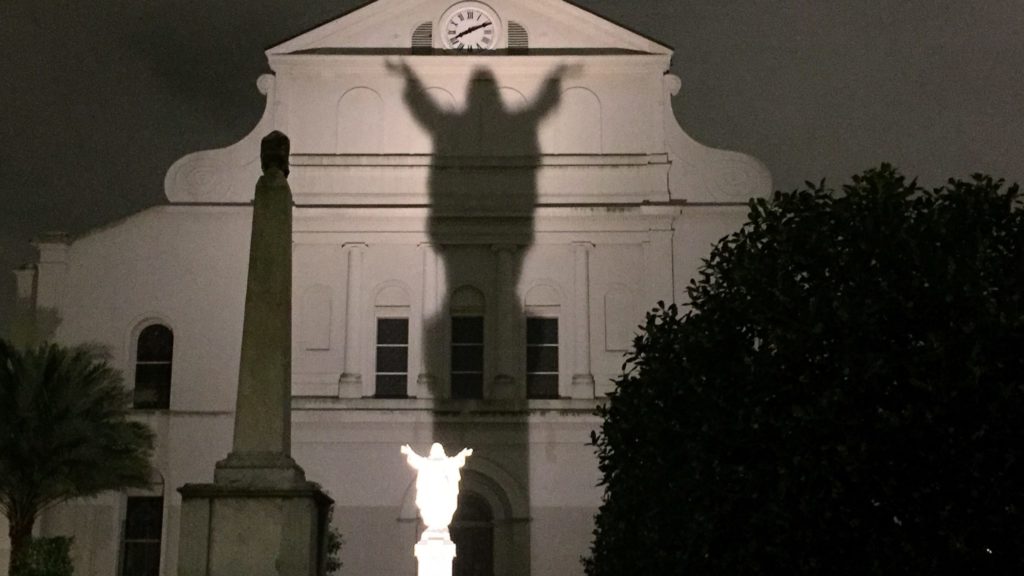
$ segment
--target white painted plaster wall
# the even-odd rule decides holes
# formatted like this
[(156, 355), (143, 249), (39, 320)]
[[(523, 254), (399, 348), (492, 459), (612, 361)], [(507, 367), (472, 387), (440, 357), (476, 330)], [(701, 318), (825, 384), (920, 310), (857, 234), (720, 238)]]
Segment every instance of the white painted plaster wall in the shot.
[[(273, 71), (257, 83), (267, 98), (266, 113), (250, 135), (228, 148), (189, 154), (170, 167), (164, 184), (172, 205), (150, 209), (72, 241), (41, 246), (38, 305), (58, 307), (62, 320), (57, 334), (65, 342), (97, 341), (108, 346), (131, 384), (136, 331), (151, 320), (166, 323), (175, 333), (171, 409), (139, 413), (159, 434), (155, 459), (165, 500), (163, 574), (176, 574), (181, 484), (212, 481), (213, 466), (230, 448), (241, 336), (253, 188), (259, 173), (259, 139), (275, 128), (291, 136), (294, 212), (293, 329), (293, 452), (310, 479), (321, 482), (338, 503), (335, 519), (345, 535), (345, 572), (359, 574), (414, 574), (412, 547), (419, 532), (410, 489), (413, 477), (397, 449), (405, 442), (425, 449), (440, 431), (476, 450), (467, 468), (466, 485), (487, 495), (501, 520), (496, 526), (496, 574), (581, 575), (578, 557), (586, 553), (600, 494), (590, 432), (600, 424), (592, 408), (608, 392), (645, 312), (659, 300), (685, 302), (685, 287), (714, 242), (741, 224), (746, 198), (770, 192), (770, 178), (759, 162), (744, 155), (707, 148), (686, 136), (670, 109), (681, 82), (667, 75), (670, 49), (556, 0), (490, 0), (499, 16), (528, 27), (532, 55), (399, 55), (416, 25), (440, 17), (449, 0), (382, 0), (267, 51)], [(531, 101), (550, 72), (566, 64), (557, 107), (538, 128), (539, 157), (508, 157), (502, 131), (481, 130), (461, 158), (432, 157), (432, 141), (409, 113), (404, 79), (388, 67), (407, 62), (434, 100), (455, 112), (465, 108), (471, 74), (490, 70), (508, 111)], [(424, 331), (428, 321), (459, 286), (473, 286), (488, 304), (484, 401), (430, 400), (417, 382), (426, 350), (435, 345), (435, 372), (445, 390), (447, 351), (444, 333), (430, 340)], [(494, 379), (502, 369), (523, 382), (522, 346), (507, 335), (512, 324), (495, 325), (502, 251), (522, 251), (522, 273), (511, 293), (528, 314), (534, 296), (559, 323), (559, 400), (526, 400), (521, 389), (501, 400)], [(488, 215), (471, 213), (483, 202), (469, 184), (460, 199), (471, 215), (433, 238), (428, 211), (431, 172), (439, 162), (454, 170), (501, 169), (507, 176), (535, 170), (537, 199), (530, 247), (500, 208)], [(77, 575), (114, 575), (124, 494), (110, 494), (49, 513), (42, 531), (80, 535), (87, 548), (75, 554)], [(409, 395), (407, 399), (373, 399), (375, 318), (380, 313), (404, 313), (410, 318)], [(574, 376), (593, 375), (592, 389), (573, 384)], [(345, 372), (361, 375), (361, 384), (339, 384)], [(530, 541), (527, 560), (512, 548)]]

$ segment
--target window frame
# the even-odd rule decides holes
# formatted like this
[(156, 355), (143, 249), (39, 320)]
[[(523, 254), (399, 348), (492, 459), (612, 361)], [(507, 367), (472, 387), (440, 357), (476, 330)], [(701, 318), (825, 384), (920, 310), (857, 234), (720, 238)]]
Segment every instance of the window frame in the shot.
[[(175, 352), (175, 331), (169, 323), (159, 318), (151, 318), (136, 325), (136, 329), (132, 331), (130, 350), (132, 405), (132, 410), (169, 410), (171, 405), (171, 395), (173, 387)], [(136, 398), (136, 393), (139, 389), (140, 366), (149, 366), (153, 367), (166, 366), (167, 370), (166, 382), (157, 391), (157, 398), (154, 402), (141, 405)], [(155, 328), (164, 328), (170, 335), (169, 355), (167, 360), (140, 360), (140, 342), (146, 331)]]
[[(164, 534), (164, 523), (165, 503), (163, 494), (128, 494), (124, 500), (124, 506), (122, 511), (117, 572), (118, 576), (140, 576), (136, 574), (127, 574), (129, 547), (134, 545), (147, 546), (156, 546), (156, 562), (155, 571), (151, 574), (145, 574), (141, 576), (157, 576), (161, 575), (164, 546), (163, 538)], [(159, 501), (158, 509), (159, 531), (156, 538), (134, 538), (128, 536), (128, 524), (132, 511), (132, 503), (142, 501)]]
[[(480, 312), (466, 311), (451, 314), (449, 326), (449, 372), (450, 398), (461, 400), (479, 400), (484, 398), (486, 375), (486, 361), (487, 323), (485, 315)], [(480, 323), (480, 335), (479, 342), (455, 342), (455, 323), (457, 319), (478, 319)], [(455, 371), (455, 351), (457, 347), (466, 348), (473, 346), (479, 348), (479, 360), (480, 366), (479, 370), (465, 370)], [(479, 374), (479, 389), (478, 394), (466, 395), (456, 395), (455, 375), (474, 375)]]
[[(558, 314), (528, 313), (525, 318), (524, 327), (524, 358), (523, 371), (527, 399), (560, 399), (561, 361), (561, 322)], [(554, 371), (530, 371), (530, 348), (549, 348), (555, 350)], [(531, 344), (529, 326), (531, 321), (539, 320), (553, 321), (555, 325), (555, 335), (554, 342), (544, 342)], [(531, 375), (548, 376), (554, 376), (554, 385), (553, 394), (531, 394)]]
[[(373, 329), (373, 398), (396, 399), (409, 398), (410, 365), (412, 348), (411, 343), (411, 320), (408, 308), (404, 307), (377, 307), (374, 318)], [(378, 351), (382, 347), (402, 348), (404, 345), (380, 344), (380, 320), (394, 320), (396, 319), (405, 320), (406, 324), (405, 344), (406, 358), (405, 372), (400, 373), (396, 372), (378, 372)], [(397, 375), (401, 374), (405, 376), (402, 395), (380, 395), (379, 390), (379, 383), (378, 378), (382, 375)]]

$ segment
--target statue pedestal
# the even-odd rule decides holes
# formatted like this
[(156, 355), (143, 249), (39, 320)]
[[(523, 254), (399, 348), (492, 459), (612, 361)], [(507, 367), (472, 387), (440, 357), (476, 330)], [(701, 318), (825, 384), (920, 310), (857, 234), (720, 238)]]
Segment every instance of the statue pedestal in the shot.
[(418, 576), (452, 576), (453, 561), (456, 555), (456, 545), (448, 538), (427, 538), (426, 535), (415, 545), (414, 552), (418, 562)]
[(322, 573), (321, 560), (325, 558), (327, 519), (331, 501), (315, 484), (306, 482), (286, 488), (265, 488), (212, 484), (188, 484), (180, 488), (182, 507), (178, 574), (184, 576), (316, 576)]

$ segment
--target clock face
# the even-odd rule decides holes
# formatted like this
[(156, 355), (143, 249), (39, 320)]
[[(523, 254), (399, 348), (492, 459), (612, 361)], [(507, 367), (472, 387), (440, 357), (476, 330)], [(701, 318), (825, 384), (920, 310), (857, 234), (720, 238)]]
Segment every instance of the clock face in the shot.
[(500, 24), (490, 11), (476, 3), (468, 3), (458, 5), (446, 13), (442, 21), (442, 39), (445, 46), (450, 49), (471, 51), (480, 50), (489, 50), (495, 48), (500, 30)]

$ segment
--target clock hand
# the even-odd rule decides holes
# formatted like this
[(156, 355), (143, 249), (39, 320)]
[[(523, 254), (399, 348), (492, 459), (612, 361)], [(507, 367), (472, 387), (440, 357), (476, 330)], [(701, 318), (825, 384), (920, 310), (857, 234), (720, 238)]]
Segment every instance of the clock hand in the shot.
[(451, 40), (455, 40), (482, 28), (492, 25), (491, 21), (486, 23), (480, 24), (473, 26), (454, 36)]

